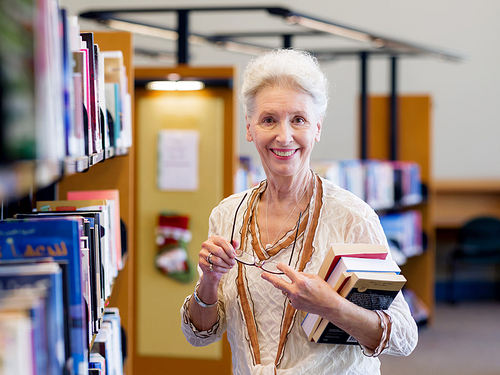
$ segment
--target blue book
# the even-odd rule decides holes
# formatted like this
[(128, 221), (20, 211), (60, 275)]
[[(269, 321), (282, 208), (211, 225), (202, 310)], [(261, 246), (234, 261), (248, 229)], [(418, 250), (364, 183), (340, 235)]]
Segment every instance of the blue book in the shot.
[(88, 345), (86, 331), (86, 317), (82, 291), (82, 278), (80, 245), (81, 227), (81, 219), (75, 218), (55, 218), (51, 220), (12, 220), (0, 221), (0, 263), (16, 262), (29, 260), (34, 261), (44, 260), (50, 258), (59, 263), (63, 270), (63, 282), (69, 289), (69, 300), (67, 304), (69, 320), (69, 339), (72, 367), (70, 371), (74, 374), (83, 375), (87, 373), (88, 369), (87, 357), (88, 351)]
[(108, 322), (111, 323), (112, 335), (112, 339), (111, 348), (112, 352), (113, 363), (112, 363), (115, 374), (123, 374), (123, 361), (124, 361), (122, 349), (121, 323), (121, 319), (119, 313), (119, 309), (117, 308), (107, 307), (104, 316), (104, 322)]
[(36, 318), (37, 323), (36, 328), (38, 332), (36, 343), (37, 347), (40, 349), (37, 353), (37, 361), (40, 361), (39, 356), (43, 350), (47, 355), (47, 362), (39, 367), (44, 369), (41, 373), (52, 375), (57, 375), (62, 374), (65, 360), (64, 341), (64, 325), (62, 271), (57, 263), (51, 262), (49, 263), (9, 264), (2, 264), (0, 267), (0, 290), (38, 289), (42, 296), (44, 301), (42, 311), (38, 310)]

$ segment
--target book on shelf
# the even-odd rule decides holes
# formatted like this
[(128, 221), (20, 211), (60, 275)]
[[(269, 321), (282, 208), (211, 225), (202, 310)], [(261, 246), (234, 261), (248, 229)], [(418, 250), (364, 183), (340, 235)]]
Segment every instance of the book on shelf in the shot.
[(109, 207), (109, 223), (111, 236), (110, 237), (110, 244), (111, 248), (115, 253), (114, 259), (118, 270), (123, 269), (122, 248), (121, 240), (120, 207), (120, 197), (118, 189), (107, 189), (105, 190), (71, 191), (67, 192), (67, 199), (70, 201), (78, 201), (102, 199), (106, 200)]
[(380, 216), (380, 222), (383, 228), (385, 234), (388, 239), (396, 247), (407, 257), (410, 257), (422, 254), (424, 249), (423, 245), (422, 222), (422, 215), (420, 211), (416, 210), (409, 210), (404, 212), (392, 213)]
[(86, 153), (86, 138), (85, 134), (88, 124), (85, 123), (84, 111), (87, 112), (84, 92), (85, 88), (84, 84), (88, 75), (88, 66), (85, 62), (85, 53), (81, 51), (82, 41), (80, 34), (80, 29), (77, 16), (67, 16), (67, 38), (67, 48), (70, 53), (72, 68), (71, 78), (73, 86), (70, 92), (73, 108), (73, 120), (72, 127), (68, 129), (66, 136), (68, 147), (67, 156), (77, 158), (85, 157)]
[(408, 161), (368, 160), (353, 160), (326, 160), (314, 161), (310, 164), (316, 173), (344, 189), (348, 190), (367, 202), (373, 209), (378, 210), (389, 209), (401, 205), (406, 206), (418, 204), (422, 201), (422, 193), (420, 167), (417, 163)]
[(122, 349), (122, 342), (121, 319), (118, 308), (107, 307), (104, 317), (104, 321), (110, 323), (109, 329), (112, 331), (112, 342), (110, 345), (113, 353), (112, 356), (112, 366), (115, 370), (117, 374), (123, 374), (123, 361), (124, 361)]
[(420, 167), (417, 163), (404, 161), (392, 161), (392, 165), (394, 172), (394, 189), (395, 201), (400, 204), (408, 206), (421, 203), (422, 199), (421, 178)]
[(88, 69), (89, 75), (88, 77), (87, 88), (89, 103), (89, 119), (90, 129), (89, 148), (91, 145), (90, 155), (102, 152), (102, 137), (100, 123), (100, 117), (98, 111), (98, 79), (96, 72), (95, 55), (96, 55), (94, 39), (94, 33), (90, 32), (81, 32), (80, 34), (85, 44), (85, 48), (87, 52)]
[(69, 297), (65, 304), (65, 313), (69, 318), (69, 337), (67, 341), (70, 347), (71, 359), (67, 362), (72, 364), (72, 370), (74, 374), (85, 374), (87, 367), (88, 343), (86, 339), (86, 315), (82, 290), (82, 273), (80, 243), (82, 223), (79, 218), (54, 218), (50, 220), (29, 220), (15, 219), (0, 221), (0, 234), (1, 264), (26, 261), (35, 262), (43, 261), (49, 258), (58, 263), (63, 273), (63, 288), (67, 289)]
[[(395, 298), (406, 282), (406, 280), (403, 275), (393, 273), (373, 272), (345, 272), (341, 278), (341, 284), (338, 291), (340, 295), (355, 304), (369, 310), (385, 310), (389, 308)], [(357, 344), (357, 340), (334, 324), (324, 319), (322, 319), (316, 330), (310, 336), (310, 341), (318, 343), (339, 344), (350, 345)]]
[(44, 330), (45, 326), (40, 323), (44, 320), (43, 300), (39, 290), (28, 289), (21, 292), (20, 290), (4, 292), (0, 298), (0, 341), (2, 344), (2, 350), (0, 350), (0, 361), (2, 373), (15, 374), (23, 374), (46, 373), (47, 358), (47, 354), (43, 344), (45, 336)]
[[(123, 357), (121, 347), (121, 329), (119, 311), (115, 308), (108, 308), (104, 316), (104, 320), (101, 328), (95, 340), (90, 353), (90, 363), (99, 363), (101, 369), (105, 369), (106, 374), (119, 374), (123, 373)], [(96, 365), (91, 364), (92, 367)]]
[(36, 97), (35, 110), (36, 142), (37, 158), (43, 160), (53, 160), (62, 161), (65, 157), (65, 139), (63, 73), (63, 55), (61, 37), (62, 25), (58, 3), (54, 1), (45, 1), (37, 3), (35, 19), (36, 46), (35, 51), (35, 79)]
[(365, 199), (368, 204), (375, 210), (393, 207), (395, 203), (394, 184), (394, 171), (391, 162), (378, 160), (366, 160), (364, 163), (366, 192)]
[[(83, 233), (80, 239), (82, 256), (82, 279), (89, 282), (90, 285), (83, 285), (83, 290), (90, 290), (90, 298), (86, 300), (87, 304), (89, 325), (88, 336), (90, 337), (98, 331), (101, 318), (104, 312), (105, 302), (105, 292), (104, 288), (105, 278), (105, 268), (103, 265), (103, 258), (99, 235), (104, 231), (100, 224), (100, 212), (95, 212), (71, 211), (69, 212), (40, 212), (29, 214), (16, 214), (15, 219), (36, 220), (50, 220), (55, 217), (72, 217), (81, 218), (83, 225)], [(85, 255), (86, 251), (85, 246), (88, 246), (88, 270), (86, 267), (86, 262)]]
[(39, 201), (35, 204), (38, 212), (60, 212), (64, 211), (69, 212), (84, 212), (97, 213), (99, 217), (99, 223), (104, 229), (98, 236), (102, 263), (104, 270), (104, 300), (110, 297), (113, 282), (118, 273), (118, 265), (116, 257), (116, 251), (112, 251), (112, 246), (111, 242), (114, 235), (110, 223), (112, 220), (110, 206), (106, 199), (96, 199), (92, 200), (70, 200), (48, 201)]
[(106, 361), (104, 356), (98, 353), (92, 352), (89, 355), (89, 375), (91, 374), (90, 370), (93, 370), (92, 373), (97, 374), (107, 374), (106, 369)]
[(63, 373), (65, 361), (69, 359), (71, 354), (68, 346), (65, 346), (65, 336), (69, 331), (69, 321), (65, 318), (63, 300), (63, 279), (61, 267), (56, 262), (44, 262), (42, 263), (9, 263), (0, 265), (0, 304), (3, 308), (8, 304), (3, 298), (7, 294), (13, 292), (19, 292), (24, 295), (28, 289), (38, 293), (43, 302), (41, 314), (31, 318), (41, 318), (36, 322), (39, 330), (34, 332), (33, 336), (37, 343), (38, 349), (34, 355), (36, 359), (37, 367), (43, 374), (54, 375), (59, 375)]
[(105, 78), (104, 57), (98, 45), (96, 43), (95, 47), (96, 57), (96, 67), (98, 103), (98, 114), (100, 118), (100, 122), (102, 138), (102, 147), (106, 152), (104, 157), (111, 157), (115, 155), (111, 151), (111, 146), (110, 135), (107, 112), (106, 106), (105, 85)]
[(122, 94), (125, 89), (125, 76), (123, 59), (123, 55), (122, 51), (103, 51), (102, 54), (104, 61), (104, 78), (105, 86), (106, 106), (108, 113), (108, 118), (111, 120), (109, 125), (110, 135), (110, 142), (116, 147), (124, 147), (124, 143), (122, 140), (124, 133), (122, 134), (123, 117), (122, 104), (123, 101)]

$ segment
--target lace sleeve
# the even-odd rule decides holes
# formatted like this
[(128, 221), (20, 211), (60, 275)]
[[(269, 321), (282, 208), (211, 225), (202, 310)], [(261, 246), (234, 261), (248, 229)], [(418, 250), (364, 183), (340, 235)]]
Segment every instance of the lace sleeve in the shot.
[(392, 319), (392, 326), (388, 344), (382, 353), (397, 356), (408, 356), (416, 347), (418, 340), (418, 330), (415, 321), (411, 315), (407, 302), (404, 299), (402, 292), (398, 293), (398, 294), (389, 308), (386, 312)]
[(193, 295), (189, 295), (185, 300), (181, 308), (181, 316), (182, 320), (181, 325), (182, 330), (187, 340), (191, 345), (199, 347), (208, 345), (221, 339), (225, 328), (223, 323), (225, 320), (223, 311), (220, 302), (218, 308), (218, 321), (208, 330), (204, 331), (200, 331), (192, 324), (189, 313), (188, 304)]

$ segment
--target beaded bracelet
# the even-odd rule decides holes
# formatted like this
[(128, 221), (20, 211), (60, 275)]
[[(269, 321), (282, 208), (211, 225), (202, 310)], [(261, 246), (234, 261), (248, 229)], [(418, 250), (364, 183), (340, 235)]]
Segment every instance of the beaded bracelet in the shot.
[[(385, 322), (384, 315), (387, 315), (382, 312), (383, 311), (377, 310), (375, 310), (380, 319), (380, 323), (383, 330), (382, 336), (379, 344), (373, 353), (367, 353), (364, 346), (360, 344), (361, 349), (363, 354), (368, 357), (376, 357), (380, 356), (380, 355), (385, 348), (384, 346), (385, 342), (388, 338), (388, 331), (389, 327)], [(392, 318), (388, 314), (389, 322), (392, 323)]]
[(217, 306), (218, 302), (217, 300), (214, 304), (207, 304), (202, 301), (197, 294), (196, 288), (193, 293), (193, 296), (198, 305), (204, 308), (208, 308), (212, 307)]

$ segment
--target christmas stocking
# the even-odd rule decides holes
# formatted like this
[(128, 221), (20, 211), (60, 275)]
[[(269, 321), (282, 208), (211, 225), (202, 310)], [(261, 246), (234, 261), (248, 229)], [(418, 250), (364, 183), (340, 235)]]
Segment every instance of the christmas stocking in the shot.
[(187, 229), (189, 218), (185, 216), (173, 214), (160, 214), (159, 221), (156, 231), (156, 242), (158, 246), (158, 253), (155, 259), (155, 265), (164, 274), (180, 282), (187, 283), (194, 279), (195, 269), (192, 265), (186, 250), (187, 246), (191, 239), (191, 232)]

